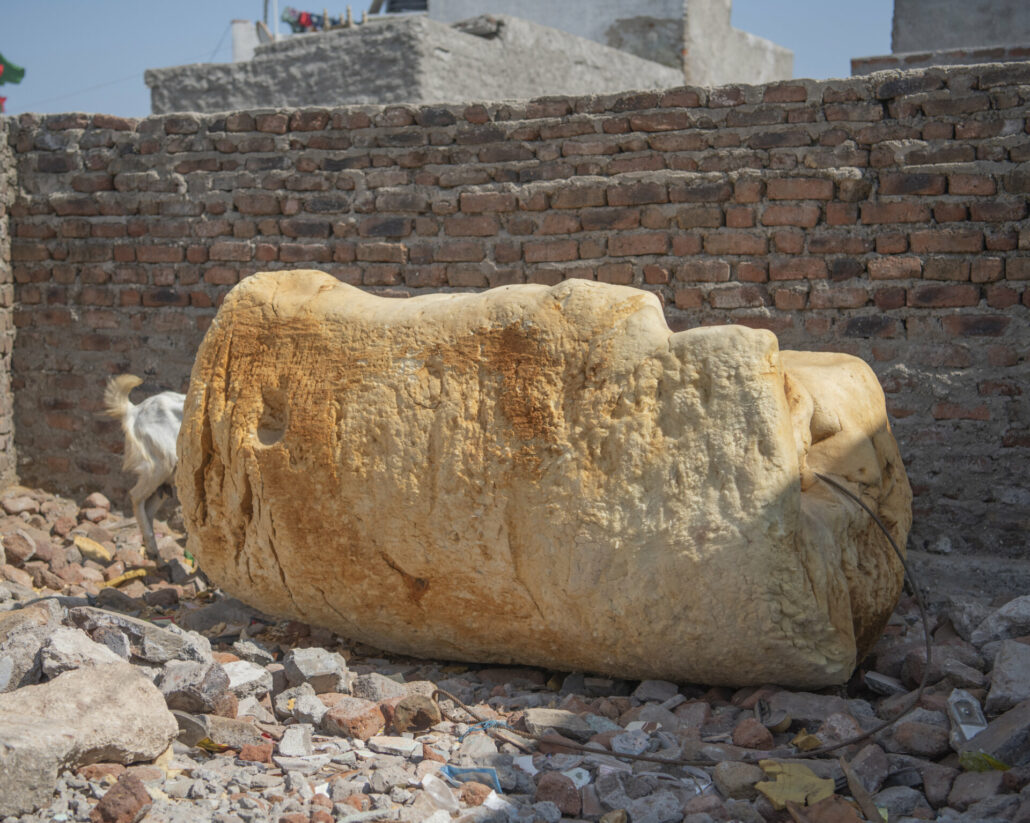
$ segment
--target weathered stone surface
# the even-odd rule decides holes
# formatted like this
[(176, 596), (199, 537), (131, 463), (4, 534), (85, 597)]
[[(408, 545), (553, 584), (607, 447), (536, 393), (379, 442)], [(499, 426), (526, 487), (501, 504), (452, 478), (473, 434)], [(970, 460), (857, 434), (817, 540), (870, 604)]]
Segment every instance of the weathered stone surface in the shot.
[(127, 763), (155, 758), (167, 748), (178, 733), (178, 726), (156, 687), (131, 665), (123, 662), (68, 671), (45, 684), (25, 687), (0, 696), (0, 815), (20, 814), (48, 801), (60, 768), (73, 768), (93, 762), (108, 761)]
[(1006, 640), (1002, 641), (991, 672), (991, 688), (984, 705), (985, 710), (992, 715), (1001, 713), (1030, 698), (1030, 646), (1019, 642)]
[(509, 662), (683, 682), (822, 686), (843, 682), (877, 637), (901, 590), (901, 565), (867, 514), (814, 477), (814, 471), (832, 474), (862, 495), (903, 547), (910, 522), (910, 490), (887, 422), (882, 392), (867, 365), (846, 355), (780, 352), (772, 333), (733, 325), (671, 333), (655, 296), (639, 290), (571, 279), (556, 286), (510, 286), (478, 294), (438, 294), (397, 301), (372, 296), (316, 271), (249, 276), (227, 296), (197, 355), (183, 423), (177, 483), (192, 551), (208, 575), (230, 592), (270, 613), (287, 614), (379, 647), (423, 656)]

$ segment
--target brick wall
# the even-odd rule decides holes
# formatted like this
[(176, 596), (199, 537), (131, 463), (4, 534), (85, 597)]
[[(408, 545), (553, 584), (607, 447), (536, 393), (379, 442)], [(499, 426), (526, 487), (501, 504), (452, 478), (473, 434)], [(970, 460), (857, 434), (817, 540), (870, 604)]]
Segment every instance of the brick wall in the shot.
[(917, 497), (913, 546), (939, 545), (1018, 556), (1030, 525), (1030, 411), (1026, 399), (1030, 318), (1030, 133), (1030, 63), (926, 70), (818, 83), (812, 81), (484, 105), (286, 110), (164, 116), (135, 121), (100, 115), (22, 116), (9, 122), (20, 191), (10, 213), (17, 331), (13, 370), (20, 475), (25, 482), (72, 492), (98, 488), (123, 496), (117, 429), (96, 416), (106, 375), (127, 370), (146, 375), (148, 388), (185, 388), (193, 353), (220, 300), (231, 286), (256, 270), (312, 266), (382, 294), (395, 295), (582, 277), (646, 288), (662, 298), (672, 328), (731, 322), (773, 329), (784, 347), (846, 351), (864, 358), (878, 372)]
[(14, 424), (13, 398), (10, 383), (12, 350), (14, 341), (14, 329), (13, 314), (14, 290), (12, 280), (8, 210), (14, 199), (14, 156), (9, 145), (7, 125), (4, 118), (0, 117), (0, 487), (5, 486), (16, 480), (16, 457), (13, 432)]

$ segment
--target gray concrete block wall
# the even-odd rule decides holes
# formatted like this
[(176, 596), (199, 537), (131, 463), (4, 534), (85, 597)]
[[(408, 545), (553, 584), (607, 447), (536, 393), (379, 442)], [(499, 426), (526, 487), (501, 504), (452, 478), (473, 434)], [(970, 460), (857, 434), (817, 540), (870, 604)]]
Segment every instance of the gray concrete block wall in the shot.
[(888, 410), (916, 495), (912, 545), (1025, 558), (1030, 520), (1030, 409), (1025, 398), (1030, 379), (1030, 64), (882, 74), (855, 79), (456, 105), (275, 109), (126, 120), (102, 115), (24, 116), (8, 120), (19, 179), (10, 218), (17, 333), (12, 369), (20, 475), (25, 482), (67, 492), (101, 489), (124, 501), (118, 426), (97, 416), (107, 375), (130, 370), (148, 378), (143, 393), (185, 386), (197, 344), (227, 290), (254, 271), (314, 267), (386, 297), (578, 277), (636, 286), (656, 294), (673, 329), (730, 322), (771, 329), (788, 348), (849, 351), (872, 365), (885, 388)]
[(925, 52), (1004, 45), (1030, 45), (1030, 4), (1023, 0), (895, 0), (892, 29), (892, 53)]
[(669, 87), (683, 83), (680, 71), (608, 47), (519, 19), (500, 17), (496, 36), (478, 37), (422, 16), (385, 17), (362, 27), (307, 34), (260, 47), (252, 61), (229, 64), (202, 64), (150, 70), (144, 75), (152, 95), (152, 109), (156, 114), (183, 111), (211, 112), (263, 107), (339, 105), (361, 103), (443, 103), (477, 99), (513, 99), (547, 95), (605, 93), (628, 89)]

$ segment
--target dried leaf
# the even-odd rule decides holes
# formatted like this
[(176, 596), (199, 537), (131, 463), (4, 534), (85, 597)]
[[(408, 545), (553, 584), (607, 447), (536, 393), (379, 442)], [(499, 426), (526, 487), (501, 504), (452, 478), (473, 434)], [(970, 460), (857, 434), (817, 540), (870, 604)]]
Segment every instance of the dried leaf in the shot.
[(801, 751), (810, 751), (820, 747), (823, 742), (815, 735), (810, 733), (804, 728), (791, 740), (791, 744)]

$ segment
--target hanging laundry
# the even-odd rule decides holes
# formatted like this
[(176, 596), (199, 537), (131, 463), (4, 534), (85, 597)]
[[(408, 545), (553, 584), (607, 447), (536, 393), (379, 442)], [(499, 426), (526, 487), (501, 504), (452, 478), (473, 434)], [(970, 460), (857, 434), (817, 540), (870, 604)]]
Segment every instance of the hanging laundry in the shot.
[(12, 63), (7, 60), (0, 53), (0, 85), (7, 83), (17, 84), (21, 82), (25, 73), (25, 69)]
[[(286, 7), (281, 16), (281, 20), (289, 25), (293, 33), (301, 33), (319, 30), (326, 28), (325, 15), (299, 11), (292, 7)], [(343, 17), (329, 17), (329, 26), (339, 26), (343, 24)]]

